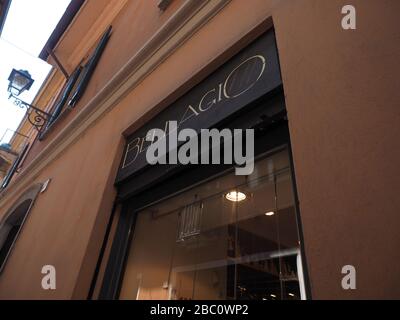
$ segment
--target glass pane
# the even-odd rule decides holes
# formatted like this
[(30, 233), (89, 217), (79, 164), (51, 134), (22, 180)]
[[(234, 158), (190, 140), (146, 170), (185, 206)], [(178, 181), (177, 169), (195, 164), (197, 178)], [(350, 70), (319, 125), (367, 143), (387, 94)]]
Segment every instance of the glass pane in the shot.
[(156, 212), (146, 211), (138, 215), (125, 274), (124, 279), (124, 283), (121, 293), (121, 297), (127, 299), (169, 299), (168, 291), (165, 287), (169, 276), (169, 267), (171, 264), (171, 258), (173, 254), (173, 246), (170, 245), (175, 241), (178, 218), (177, 214), (173, 214), (157, 217)]
[[(283, 151), (256, 162), (254, 173), (249, 177), (237, 176), (232, 173), (204, 183), (142, 211), (138, 215), (120, 295), (120, 299), (172, 299), (176, 300), (197, 299), (300, 299), (302, 279), (299, 280), (298, 269), (301, 264), (298, 234), (288, 153)], [(229, 200), (226, 195), (232, 191), (237, 195)], [(237, 202), (239, 193), (244, 199)]]

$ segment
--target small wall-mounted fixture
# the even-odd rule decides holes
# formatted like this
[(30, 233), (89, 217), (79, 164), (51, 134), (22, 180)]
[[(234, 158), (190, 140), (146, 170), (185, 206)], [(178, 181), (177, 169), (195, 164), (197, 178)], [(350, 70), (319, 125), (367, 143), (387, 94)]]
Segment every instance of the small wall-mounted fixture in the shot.
[(10, 94), (9, 99), (14, 99), (14, 104), (20, 108), (24, 108), (27, 109), (27, 118), (30, 123), (40, 132), (45, 126), (50, 119), (51, 115), (40, 109), (34, 106), (29, 104), (18, 98), (19, 95), (23, 92), (30, 89), (34, 81), (31, 76), (29, 72), (25, 70), (19, 70), (13, 69), (8, 79), (9, 80), (8, 91)]
[(31, 76), (29, 72), (26, 70), (19, 70), (13, 69), (8, 79), (9, 81), (8, 91), (14, 96), (18, 96), (23, 92), (30, 89), (34, 81)]
[(173, 0), (159, 0), (158, 2), (158, 6), (160, 10), (165, 11), (168, 6), (169, 6), (172, 1)]

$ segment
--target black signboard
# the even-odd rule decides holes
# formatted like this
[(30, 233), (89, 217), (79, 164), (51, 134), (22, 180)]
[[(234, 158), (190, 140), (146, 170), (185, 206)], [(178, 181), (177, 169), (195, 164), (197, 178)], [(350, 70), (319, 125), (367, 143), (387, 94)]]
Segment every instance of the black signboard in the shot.
[(261, 36), (171, 105), (164, 110), (133, 134), (127, 138), (127, 142), (117, 177), (116, 183), (119, 183), (137, 173), (149, 165), (146, 160), (146, 150), (151, 142), (146, 141), (146, 136), (151, 134), (151, 130), (157, 128), (167, 131), (166, 124), (170, 121), (176, 121), (180, 129), (191, 128), (198, 132), (202, 129), (212, 128), (222, 121), (261, 97), (277, 88), (282, 84), (274, 32), (271, 30)]

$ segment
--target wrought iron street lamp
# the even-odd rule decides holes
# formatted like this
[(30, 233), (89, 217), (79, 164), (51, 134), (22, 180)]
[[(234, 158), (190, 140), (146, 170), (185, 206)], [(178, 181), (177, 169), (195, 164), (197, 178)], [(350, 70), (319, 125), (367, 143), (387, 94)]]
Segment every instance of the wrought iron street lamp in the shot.
[(18, 96), (23, 92), (30, 89), (34, 81), (28, 71), (24, 70), (19, 70), (13, 69), (8, 79), (9, 81), (8, 91), (14, 96)]
[(23, 92), (30, 89), (34, 81), (28, 71), (24, 70), (19, 70), (13, 69), (8, 79), (9, 81), (8, 91), (10, 94), (9, 99), (14, 99), (13, 103), (17, 106), (21, 108), (25, 108), (27, 111), (27, 118), (30, 123), (40, 132), (45, 128), (47, 123), (50, 119), (51, 115), (40, 109), (34, 106), (29, 104), (18, 98), (19, 95)]

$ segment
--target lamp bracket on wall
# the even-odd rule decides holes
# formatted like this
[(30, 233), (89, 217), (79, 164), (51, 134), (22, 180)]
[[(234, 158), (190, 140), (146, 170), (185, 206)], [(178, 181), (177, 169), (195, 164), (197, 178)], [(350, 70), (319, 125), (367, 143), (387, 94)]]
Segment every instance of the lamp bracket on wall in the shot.
[(14, 104), (15, 105), (22, 109), (26, 108), (27, 112), (27, 118), (29, 122), (33, 125), (38, 132), (42, 132), (42, 131), (50, 120), (52, 116), (48, 113), (30, 104), (25, 102), (12, 94), (10, 94), (9, 99), (12, 99)]

